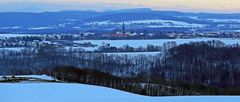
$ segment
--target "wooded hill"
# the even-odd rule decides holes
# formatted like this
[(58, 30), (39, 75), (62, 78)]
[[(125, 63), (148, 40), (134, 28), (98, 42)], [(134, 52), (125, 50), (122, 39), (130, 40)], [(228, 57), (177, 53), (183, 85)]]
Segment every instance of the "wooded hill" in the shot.
[[(163, 44), (160, 55), (152, 56), (141, 55), (137, 56), (119, 55), (110, 55), (98, 53), (85, 53), (74, 50), (67, 51), (60, 48), (40, 48), (32, 50), (23, 50), (18, 52), (3, 50), (0, 51), (0, 74), (5, 75), (9, 75), (16, 74), (20, 75), (25, 74), (44, 74), (46, 73), (56, 77), (59, 79), (64, 81), (75, 82), (98, 85), (115, 88), (144, 95), (190, 95), (219, 95), (240, 94), (240, 45), (226, 45), (219, 41), (210, 41), (208, 42), (200, 42), (184, 44), (178, 46), (173, 42)], [(56, 66), (75, 66), (68, 68)]]

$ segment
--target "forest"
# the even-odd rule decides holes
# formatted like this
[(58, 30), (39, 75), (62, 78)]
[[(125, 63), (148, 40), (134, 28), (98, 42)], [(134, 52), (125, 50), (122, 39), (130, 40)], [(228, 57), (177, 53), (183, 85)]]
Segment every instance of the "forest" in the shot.
[(175, 95), (232, 95), (239, 94), (240, 90), (240, 45), (227, 45), (219, 41), (209, 41), (207, 42), (197, 42), (179, 45), (174, 42), (165, 43), (161, 48), (161, 54), (154, 56), (140, 55), (136, 56), (124, 55), (116, 55), (118, 54), (111, 55), (100, 53), (83, 52), (78, 50), (67, 50), (53, 46), (41, 47), (33, 49), (26, 49), (19, 52), (15, 51), (0, 50), (0, 75), (11, 75), (34, 74), (48, 74), (60, 80), (70, 82), (76, 82), (104, 86), (118, 89), (139, 94), (154, 96)]

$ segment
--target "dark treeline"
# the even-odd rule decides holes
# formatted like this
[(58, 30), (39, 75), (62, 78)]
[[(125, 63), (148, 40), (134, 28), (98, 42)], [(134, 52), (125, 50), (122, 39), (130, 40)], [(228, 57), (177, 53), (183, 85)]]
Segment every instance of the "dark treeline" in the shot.
[[(108, 87), (118, 89), (136, 93), (141, 93), (141, 86), (137, 86), (140, 81), (136, 79), (137, 80), (131, 80), (135, 78), (128, 78), (118, 77), (114, 76), (109, 73), (107, 73), (92, 69), (88, 68), (85, 68), (83, 69), (70, 66), (60, 66), (55, 68), (50, 72), (52, 73), (48, 73), (50, 75), (58, 79), (59, 80), (69, 82), (76, 82), (86, 84), (96, 85)], [(46, 73), (48, 72), (44, 72)]]
[(151, 69), (152, 75), (152, 77), (159, 76), (164, 79), (169, 80), (174, 80), (181, 81), (189, 83), (200, 84), (214, 86), (223, 88), (232, 87), (239, 87), (240, 85), (240, 48), (237, 44), (236, 47), (232, 46), (224, 46), (224, 44), (220, 42), (214, 41), (210, 42), (201, 42), (188, 44), (184, 44), (177, 47), (175, 47), (169, 50), (165, 57), (162, 61), (161, 65)]
[(97, 50), (93, 51), (98, 53), (109, 52), (114, 52), (112, 53), (120, 52), (148, 52), (161, 51), (161, 46), (150, 45), (150, 44), (145, 47), (141, 47), (135, 48), (128, 45), (125, 45), (119, 48), (112, 46), (106, 44), (105, 46), (100, 46)]
[(54, 68), (50, 73), (46, 72), (45, 73), (58, 79), (59, 80), (67, 82), (74, 82), (93, 85), (108, 87), (125, 91), (130, 92), (137, 94), (153, 96), (163, 96), (184, 95), (189, 95), (210, 94), (217, 94), (213, 92), (217, 90), (212, 88), (199, 85), (194, 86), (189, 84), (179, 83), (181, 82), (170, 83), (162, 80), (160, 84), (160, 82), (156, 83), (149, 82), (143, 78), (142, 77), (144, 76), (126, 77), (120, 77), (114, 76), (109, 73), (102, 72), (97, 70), (95, 70), (88, 68), (83, 69), (70, 66), (61, 66)]
[(70, 66), (59, 66), (55, 68), (49, 73), (50, 72), (44, 72), (44, 74), (47, 74), (56, 78), (59, 80), (67, 82), (74, 82), (93, 85), (108, 87), (138, 94), (152, 96), (166, 96), (187, 95), (233, 95), (238, 94), (240, 90), (236, 88), (231, 89), (227, 89), (212, 87), (207, 86), (199, 84), (193, 84), (185, 83), (178, 81), (172, 81), (170, 82), (165, 80), (153, 79), (150, 80), (146, 78), (144, 74), (139, 74), (138, 76), (132, 77), (120, 77), (114, 76), (111, 74), (88, 68), (83, 69)]

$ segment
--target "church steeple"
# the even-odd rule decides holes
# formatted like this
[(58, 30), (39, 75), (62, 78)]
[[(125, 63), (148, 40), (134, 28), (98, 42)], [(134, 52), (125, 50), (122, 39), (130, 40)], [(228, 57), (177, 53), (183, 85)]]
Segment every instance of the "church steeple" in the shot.
[(123, 21), (122, 28), (122, 34), (123, 34), (127, 33), (125, 31), (125, 23)]

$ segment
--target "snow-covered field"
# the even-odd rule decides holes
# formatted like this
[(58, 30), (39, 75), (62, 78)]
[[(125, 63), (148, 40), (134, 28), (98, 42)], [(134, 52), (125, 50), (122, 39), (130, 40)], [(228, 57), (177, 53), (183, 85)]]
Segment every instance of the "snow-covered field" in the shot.
[(56, 83), (0, 83), (0, 102), (239, 102), (240, 98), (240, 96), (193, 96), (185, 97), (187, 96), (171, 97), (152, 97), (137, 95), (117, 90), (108, 88), (88, 85), (78, 84)]
[[(138, 20), (128, 21), (124, 21), (126, 25), (139, 24), (144, 24), (149, 26), (147, 27), (151, 27), (150, 28), (154, 26), (155, 27), (190, 27), (201, 28), (207, 25), (201, 24), (192, 24), (185, 22), (172, 20), (168, 20), (154, 19), (150, 19), (148, 20)], [(121, 22), (105, 21), (102, 21), (98, 22), (93, 22), (87, 23), (84, 25), (120, 25), (123, 23)]]
[(240, 39), (223, 38), (197, 38), (195, 39), (163, 39), (147, 40), (87, 40), (73, 41), (76, 43), (81, 43), (90, 42), (99, 46), (101, 46), (103, 42), (108, 43), (110, 43), (112, 47), (113, 46), (118, 47), (123, 47), (121, 46), (126, 45), (128, 44), (129, 46), (136, 47), (142, 46), (143, 47), (147, 46), (149, 44), (157, 46), (162, 46), (162, 44), (166, 42), (170, 42), (174, 41), (178, 44), (182, 44), (192, 42), (209, 41), (214, 40), (218, 40), (223, 42), (227, 44), (235, 44), (239, 43), (240, 45)]
[[(47, 80), (52, 81), (50, 80), (54, 80), (56, 79), (50, 76), (44, 75), (16, 75), (13, 77), (20, 78), (31, 78), (29, 79), (33, 78), (36, 79)], [(11, 75), (7, 75), (3, 76), (0, 76), (0, 80), (1, 80), (5, 79), (2, 77), (6, 77), (10, 78), (13, 76)]]
[(239, 23), (240, 21), (239, 19), (207, 19), (207, 20), (215, 22), (228, 22), (226, 23), (232, 22)]
[(0, 48), (0, 50), (8, 50), (20, 52), (22, 50), (26, 48), (22, 47), (16, 47), (18, 48), (13, 47), (11, 48)]
[(53, 27), (33, 27), (31, 28), (27, 28), (30, 30), (38, 30), (51, 29), (56, 29)]
[(0, 38), (5, 38), (14, 37), (18, 37), (27, 36), (31, 36), (28, 34), (0, 34)]
[(49, 76), (45, 75), (19, 75), (15, 77), (20, 77), (33, 78), (41, 79), (46, 80), (55, 80), (55, 79)]

